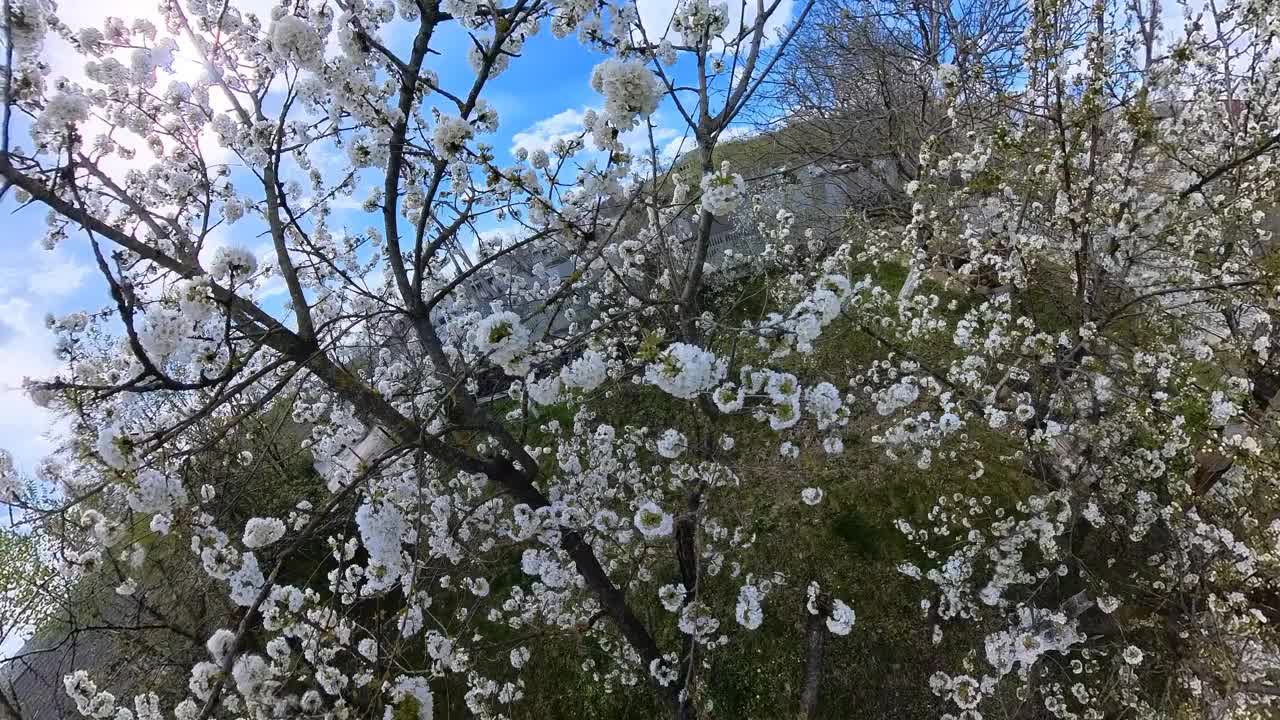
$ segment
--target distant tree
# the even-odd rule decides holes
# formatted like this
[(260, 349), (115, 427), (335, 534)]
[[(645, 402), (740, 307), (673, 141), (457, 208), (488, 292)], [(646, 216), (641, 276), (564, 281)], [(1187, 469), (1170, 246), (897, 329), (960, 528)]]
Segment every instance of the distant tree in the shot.
[[(901, 188), (920, 174), (919, 158), (926, 141), (946, 144), (959, 114), (967, 130), (997, 121), (1008, 108), (1005, 98), (1023, 82), (1023, 37), (1029, 19), (1026, 4), (1007, 0), (976, 0), (959, 2), (887, 0), (831, 0), (817, 4), (811, 19), (785, 51), (780, 72), (772, 75), (756, 102), (758, 113), (769, 127), (784, 128), (775, 134), (778, 144), (795, 152), (797, 165), (807, 161), (852, 171), (861, 170), (864, 179), (850, 190), (868, 195), (871, 209), (902, 215), (910, 209)], [(954, 85), (961, 95), (945, 103), (943, 80), (964, 78)]]

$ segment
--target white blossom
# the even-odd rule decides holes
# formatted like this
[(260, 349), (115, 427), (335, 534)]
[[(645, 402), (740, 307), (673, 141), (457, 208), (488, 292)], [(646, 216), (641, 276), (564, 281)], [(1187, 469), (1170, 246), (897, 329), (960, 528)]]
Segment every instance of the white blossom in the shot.
[(670, 514), (666, 513), (655, 503), (651, 501), (644, 501), (635, 514), (634, 522), (637, 529), (647, 538), (651, 539), (665, 537), (671, 535), (673, 528), (673, 520)]
[(826, 619), (826, 624), (829, 631), (836, 635), (844, 636), (850, 633), (855, 621), (855, 614), (852, 608), (840, 600), (833, 600), (830, 616)]
[(697, 347), (683, 343), (674, 343), (660, 354), (658, 360), (646, 367), (646, 381), (657, 386), (664, 391), (678, 398), (690, 399), (714, 386), (725, 375), (725, 365), (714, 354)]
[(718, 172), (705, 174), (701, 182), (701, 209), (719, 217), (727, 217), (733, 213), (744, 199), (746, 184), (741, 175), (731, 172), (728, 161), (724, 161)]
[(660, 97), (660, 85), (653, 73), (641, 62), (609, 58), (597, 65), (592, 71), (591, 88), (605, 96), (604, 110), (611, 120), (621, 128), (630, 129), (640, 117), (648, 117), (656, 110)]
[(809, 487), (802, 490), (801, 495), (802, 501), (806, 504), (812, 506), (818, 505), (822, 500), (824, 496), (824, 490), (814, 487)]
[(286, 530), (284, 522), (276, 518), (252, 518), (246, 523), (244, 531), (243, 542), (247, 548), (254, 549), (273, 544), (283, 536)]
[(665, 458), (674, 459), (678, 457), (687, 449), (688, 445), (687, 439), (680, 433), (674, 429), (667, 429), (657, 442), (657, 449), (659, 454)]

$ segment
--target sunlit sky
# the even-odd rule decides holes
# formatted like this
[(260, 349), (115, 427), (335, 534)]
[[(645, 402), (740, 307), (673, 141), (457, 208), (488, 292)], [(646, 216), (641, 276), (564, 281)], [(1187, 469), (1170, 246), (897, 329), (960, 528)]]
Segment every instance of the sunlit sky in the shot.
[[(21, 390), (24, 377), (47, 377), (60, 367), (52, 352), (53, 337), (44, 324), (45, 315), (106, 308), (108, 298), (84, 237), (74, 235), (50, 252), (40, 247), (46, 210), (35, 205), (19, 210), (11, 195), (0, 203), (5, 217), (0, 254), (0, 447), (11, 451), (19, 468), (29, 472), (54, 446), (58, 428), (51, 414), (32, 405)], [(511, 68), (490, 83), (484, 96), (498, 112), (501, 124), (497, 133), (482, 138), (496, 147), (500, 160), (519, 145), (531, 150), (580, 131), (583, 112), (601, 104), (601, 99), (589, 86), (590, 69), (604, 57), (581, 46), (574, 37), (557, 40), (544, 25), (541, 33), (525, 44), (523, 57), (512, 60)], [(156, 16), (155, 5), (148, 0), (118, 0), (108, 3), (91, 0), (60, 0), (59, 15), (70, 28), (99, 27), (107, 14), (129, 19)], [(451, 23), (447, 30), (438, 33), (432, 47), (441, 54), (428, 61), (446, 88), (469, 84), (472, 73), (466, 58), (471, 40)], [(668, 102), (654, 116), (656, 142), (668, 157), (690, 146), (678, 114)], [(51, 76), (80, 77), (84, 59), (58, 40), (46, 43), (46, 57), (53, 69)], [(639, 0), (641, 15), (650, 37), (662, 34), (676, 0)], [(237, 235), (234, 225), (222, 242), (235, 242), (265, 253), (266, 247), (249, 227)], [(202, 72), (198, 63), (182, 58), (173, 67), (177, 78), (192, 81)], [(271, 4), (262, 0), (232, 0), (243, 10), (268, 18)], [(369, 223), (355, 209), (339, 219), (355, 233)], [(781, 26), (791, 15), (791, 0), (786, 0), (770, 25)], [(394, 48), (410, 37), (410, 28), (402, 22), (389, 43)], [(30, 145), (23, 129), (17, 129), (14, 143)], [(481, 232), (502, 230), (495, 222)], [(631, 142), (642, 142), (639, 131)], [(169, 81), (161, 76), (161, 88)]]

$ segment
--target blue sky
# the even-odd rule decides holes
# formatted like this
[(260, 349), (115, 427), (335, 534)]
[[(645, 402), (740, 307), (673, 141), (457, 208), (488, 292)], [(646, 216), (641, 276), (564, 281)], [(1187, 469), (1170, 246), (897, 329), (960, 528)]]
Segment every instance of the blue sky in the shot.
[[(4, 219), (0, 244), (0, 447), (12, 451), (19, 467), (29, 471), (54, 445), (47, 432), (58, 430), (50, 414), (32, 405), (20, 390), (24, 377), (44, 377), (59, 369), (52, 351), (52, 335), (44, 328), (44, 316), (107, 306), (104, 281), (98, 276), (84, 237), (72, 236), (50, 252), (41, 248), (46, 210), (34, 205), (19, 210), (10, 196), (0, 203)], [(544, 22), (543, 31), (526, 43), (522, 58), (513, 60), (509, 69), (491, 83), (485, 96), (500, 114), (499, 131), (482, 138), (494, 146), (500, 160), (507, 160), (515, 144), (533, 149), (580, 130), (582, 113), (602, 101), (589, 85), (590, 70), (604, 57), (581, 46), (575, 38), (555, 39)], [(465, 57), (471, 40), (459, 29), (450, 25), (432, 44), (441, 54), (430, 61), (445, 87), (469, 86), (471, 72)], [(61, 0), (58, 15), (71, 27), (101, 26), (104, 4), (93, 0)], [(684, 136), (679, 115), (668, 102), (654, 115), (656, 138), (671, 154)], [(46, 49), (55, 75), (79, 76), (82, 60), (56, 39)], [(639, 9), (646, 28), (664, 27), (676, 0), (640, 0)], [(154, 15), (154, 0), (120, 0), (110, 4), (110, 13), (127, 19)], [(196, 62), (180, 61), (174, 66), (179, 78), (194, 78), (200, 69)], [(269, 0), (242, 0), (238, 6), (267, 16)], [(236, 236), (241, 225), (233, 226), (224, 241), (261, 246), (261, 239)], [(368, 222), (357, 209), (344, 218), (352, 231), (360, 231)], [(15, 143), (25, 144), (25, 129), (15, 128)], [(775, 22), (780, 22), (791, 13), (787, 1)], [(252, 236), (251, 228), (237, 234)]]

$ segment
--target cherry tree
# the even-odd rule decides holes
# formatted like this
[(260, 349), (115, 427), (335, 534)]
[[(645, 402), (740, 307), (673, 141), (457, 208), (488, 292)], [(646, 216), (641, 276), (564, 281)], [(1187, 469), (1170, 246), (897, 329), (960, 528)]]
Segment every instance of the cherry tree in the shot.
[[(906, 224), (849, 222), (839, 238), (816, 237), (785, 210), (751, 209), (763, 237), (764, 299), (752, 305), (716, 294), (713, 223), (747, 212), (748, 182), (716, 148), (806, 20), (811, 3), (773, 35), (780, 2), (729, 5), (685, 0), (657, 27), (633, 3), (292, 2), (261, 17), (225, 2), (164, 3), (160, 18), (69, 29), (44, 0), (6, 0), (4, 124), (0, 171), (8, 198), (48, 209), (47, 244), (82, 243), (110, 292), (106, 308), (51, 319), (64, 370), (29, 384), (31, 397), (63, 414), (71, 429), (64, 449), (40, 467), (53, 498), (32, 495), (6, 467), (0, 497), (42, 534), (70, 585), (103, 581), (199, 651), (167, 687), (123, 697), (85, 670), (67, 674), (64, 690), (83, 716), (103, 718), (516, 716), (552, 632), (579, 638), (583, 673), (605, 692), (640, 685), (673, 718), (715, 714), (706, 688), (722, 656), (774, 613), (801, 618), (806, 631), (777, 641), (805, 647), (800, 714), (817, 716), (825, 646), (865, 627), (842, 587), (759, 560), (758, 545), (789, 540), (741, 500), (755, 484), (748, 449), (793, 464), (813, 455), (947, 482), (928, 513), (897, 522), (911, 551), (898, 568), (919, 587), (920, 633), (982, 638), (929, 683), (943, 718), (1164, 716), (1199, 709), (1213, 716), (1264, 717), (1280, 692), (1274, 623), (1280, 614), (1274, 399), (1280, 384), (1269, 341), (1279, 285), (1267, 210), (1277, 196), (1276, 4), (1265, 1), (1191, 9), (1182, 33), (1165, 32), (1159, 4), (1051, 1), (1028, 6), (1017, 89), (992, 97), (980, 66), (936, 56), (919, 68), (948, 122), (921, 150)], [(501, 121), (485, 93), (543, 25), (605, 55), (586, 80), (601, 98), (575, 137), (503, 162), (484, 139)], [(688, 184), (656, 145), (652, 118), (662, 102), (684, 123), (700, 183)], [(430, 68), (439, 35), (457, 26), (470, 40), (471, 84), (448, 88)], [(610, 404), (638, 386), (678, 411), (651, 429)], [(56, 40), (85, 56), (83, 80), (50, 77), (42, 53)], [(160, 606), (170, 575), (210, 604), (194, 619)], [(820, 519), (832, 488), (804, 478), (789, 503)], [(491, 217), (518, 225), (519, 233), (466, 246)], [(200, 63), (199, 80), (170, 77), (180, 57)], [(264, 466), (280, 475), (274, 508), (260, 485)], [(264, 237), (267, 253), (227, 238)]]

